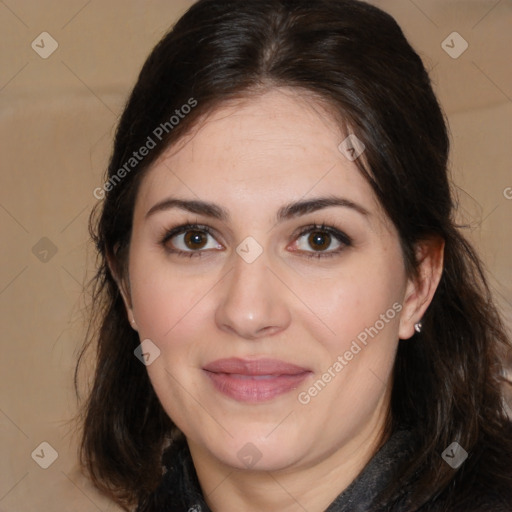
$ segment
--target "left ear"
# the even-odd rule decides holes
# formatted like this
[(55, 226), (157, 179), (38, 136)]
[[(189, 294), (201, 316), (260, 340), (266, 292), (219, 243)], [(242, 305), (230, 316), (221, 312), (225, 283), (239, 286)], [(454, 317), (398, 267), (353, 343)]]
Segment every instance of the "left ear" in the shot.
[(420, 321), (431, 302), (441, 278), (443, 268), (445, 240), (439, 236), (433, 236), (422, 240), (417, 243), (415, 249), (415, 255), (418, 267), (417, 275), (409, 277), (403, 302), (403, 308), (401, 313), (399, 329), (399, 339), (409, 339), (415, 334), (414, 324)]

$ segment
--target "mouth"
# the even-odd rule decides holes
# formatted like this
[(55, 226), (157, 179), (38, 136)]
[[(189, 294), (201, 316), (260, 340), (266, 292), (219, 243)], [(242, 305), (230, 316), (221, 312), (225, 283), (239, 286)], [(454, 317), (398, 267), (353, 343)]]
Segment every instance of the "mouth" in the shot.
[(280, 360), (270, 359), (247, 360), (236, 358), (218, 360), (204, 366), (203, 370), (216, 390), (226, 396), (238, 401), (254, 403), (268, 401), (278, 396), (289, 392), (297, 388), (313, 371)]

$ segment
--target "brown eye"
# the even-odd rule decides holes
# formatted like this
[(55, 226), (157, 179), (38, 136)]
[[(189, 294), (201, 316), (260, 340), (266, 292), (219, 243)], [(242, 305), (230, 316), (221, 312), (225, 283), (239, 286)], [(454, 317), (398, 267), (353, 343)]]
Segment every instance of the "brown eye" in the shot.
[(324, 225), (315, 225), (304, 227), (301, 233), (295, 241), (293, 251), (296, 251), (308, 257), (313, 256), (319, 258), (324, 257), (335, 256), (339, 254), (347, 248), (352, 246), (352, 239), (342, 231), (331, 226), (328, 226)]
[(187, 248), (192, 250), (201, 249), (206, 245), (207, 241), (207, 237), (208, 235), (200, 231), (194, 231), (190, 230), (192, 231), (188, 231), (184, 234), (184, 238), (183, 240)]
[(309, 234), (308, 238), (308, 242), (311, 248), (316, 251), (323, 251), (331, 246), (332, 239), (331, 235), (327, 233), (319, 231), (314, 231)]
[(165, 249), (171, 253), (190, 256), (194, 255), (199, 256), (206, 251), (223, 249), (222, 245), (217, 242), (212, 233), (209, 227), (196, 225), (182, 225), (168, 231), (162, 239), (160, 243)]

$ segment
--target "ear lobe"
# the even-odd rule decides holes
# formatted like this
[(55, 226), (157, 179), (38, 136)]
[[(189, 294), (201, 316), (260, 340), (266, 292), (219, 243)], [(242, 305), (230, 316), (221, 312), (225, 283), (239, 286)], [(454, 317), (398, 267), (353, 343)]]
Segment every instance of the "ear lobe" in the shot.
[(416, 259), (418, 267), (417, 275), (409, 277), (403, 304), (403, 310), (401, 316), (399, 330), (399, 339), (410, 339), (415, 333), (414, 324), (420, 321), (431, 302), (440, 281), (443, 269), (445, 240), (438, 236), (432, 236), (417, 243), (416, 248)]
[[(138, 327), (135, 320), (131, 299), (131, 293), (130, 289), (129, 280), (119, 275), (115, 257), (111, 253), (107, 253), (107, 260), (109, 269), (117, 285), (123, 300), (127, 313), (128, 319), (131, 325), (134, 330), (138, 331)], [(117, 251), (118, 246), (116, 246), (114, 250)]]

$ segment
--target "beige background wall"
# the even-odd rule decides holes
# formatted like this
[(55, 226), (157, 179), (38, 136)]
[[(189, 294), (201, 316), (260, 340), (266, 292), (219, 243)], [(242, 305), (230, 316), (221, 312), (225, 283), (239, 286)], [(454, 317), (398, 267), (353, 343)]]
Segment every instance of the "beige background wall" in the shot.
[[(0, 255), (0, 301), (2, 333), (0, 411), (0, 510), (5, 512), (112, 511), (117, 509), (99, 496), (78, 472), (75, 457), (76, 442), (68, 423), (75, 411), (72, 375), (76, 354), (84, 333), (82, 287), (87, 267), (92, 268), (86, 227), (89, 212), (94, 204), (93, 189), (99, 185), (108, 158), (114, 128), (124, 102), (147, 53), (190, 2), (186, 0), (90, 0), (0, 0), (0, 130), (1, 152), (0, 222), (3, 246)], [(374, 0), (375, 4), (393, 14), (426, 62), (451, 125), (453, 143), (452, 164), (454, 181), (460, 189), (460, 219), (469, 225), (468, 233), (482, 251), (492, 283), (510, 326), (512, 322), (511, 228), (512, 210), (511, 136), (512, 116), (512, 0)], [(445, 52), (440, 43), (456, 30), (470, 45), (456, 60)], [(45, 30), (58, 42), (58, 49), (45, 60), (30, 46), (34, 39), (41, 53), (51, 48), (48, 36), (38, 37)], [(46, 470), (37, 465), (51, 462), (51, 450), (41, 442), (48, 442), (59, 456)], [(452, 53), (460, 51), (461, 41), (451, 38), (446, 43)]]

